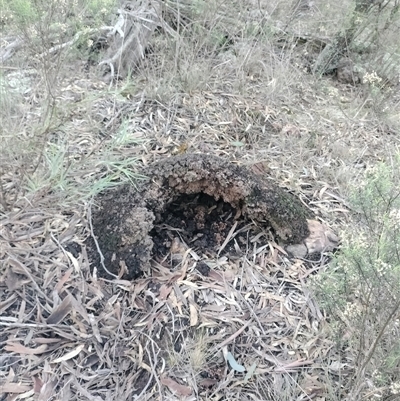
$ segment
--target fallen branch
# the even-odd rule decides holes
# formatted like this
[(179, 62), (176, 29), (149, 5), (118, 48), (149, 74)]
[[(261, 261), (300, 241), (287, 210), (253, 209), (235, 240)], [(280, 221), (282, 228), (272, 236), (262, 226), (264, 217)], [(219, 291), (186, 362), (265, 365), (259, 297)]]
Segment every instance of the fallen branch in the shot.
[(1, 52), (0, 55), (0, 62), (3, 63), (14, 55), (17, 51), (23, 47), (23, 40), (19, 38), (13, 38), (13, 41), (7, 45), (5, 47)]
[(76, 33), (73, 38), (69, 41), (61, 44), (56, 45), (51, 48), (40, 54), (39, 53), (39, 58), (41, 58), (46, 57), (59, 51), (67, 47), (71, 47), (72, 46), (79, 41), (80, 38), (84, 35), (93, 35), (94, 33), (107, 32), (112, 32), (114, 28), (115, 27), (109, 26), (105, 26), (98, 28), (86, 29), (83, 31)]

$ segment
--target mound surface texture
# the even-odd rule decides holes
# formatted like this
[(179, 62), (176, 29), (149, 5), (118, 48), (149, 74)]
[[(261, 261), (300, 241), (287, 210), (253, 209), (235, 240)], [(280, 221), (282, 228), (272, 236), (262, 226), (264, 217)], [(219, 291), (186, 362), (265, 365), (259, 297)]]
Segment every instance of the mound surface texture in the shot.
[[(278, 186), (266, 177), (256, 175), (245, 168), (235, 165), (216, 156), (200, 154), (186, 154), (167, 158), (148, 167), (143, 173), (149, 178), (137, 188), (130, 186), (120, 187), (99, 195), (92, 210), (91, 219), (95, 240), (92, 236), (87, 239), (88, 254), (92, 264), (96, 268), (100, 276), (107, 276), (108, 272), (129, 279), (137, 278), (144, 269), (149, 267), (154, 245), (154, 228), (166, 223), (171, 212), (171, 205), (182, 205), (181, 227), (172, 228), (181, 232), (191, 227), (198, 229), (208, 226), (208, 232), (220, 230), (220, 236), (227, 233), (236, 219), (242, 219), (255, 223), (260, 227), (271, 228), (275, 236), (287, 244), (301, 244), (310, 234), (308, 219), (312, 217), (311, 212), (293, 195)], [(226, 219), (226, 224), (218, 217), (225, 213)], [(210, 205), (215, 200), (215, 206)]]

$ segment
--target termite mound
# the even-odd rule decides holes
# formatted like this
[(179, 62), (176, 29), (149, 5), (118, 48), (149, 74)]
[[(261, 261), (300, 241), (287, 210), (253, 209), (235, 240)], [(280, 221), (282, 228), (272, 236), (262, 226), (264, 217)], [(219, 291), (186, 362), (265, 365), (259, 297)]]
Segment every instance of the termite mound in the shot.
[[(199, 240), (203, 247), (219, 246), (236, 218), (255, 222), (260, 226), (270, 227), (277, 238), (285, 244), (304, 245), (310, 235), (310, 220), (313, 216), (309, 209), (295, 196), (282, 188), (268, 178), (257, 175), (245, 168), (231, 163), (219, 157), (202, 154), (187, 154), (167, 158), (148, 167), (142, 173), (149, 178), (137, 188), (126, 185), (99, 195), (96, 200), (91, 215), (92, 230), (95, 240), (90, 236), (87, 241), (88, 253), (92, 266), (96, 267), (99, 275), (107, 277), (108, 272), (129, 279), (137, 278), (144, 269), (149, 267), (155, 241), (158, 252), (162, 247), (163, 240), (160, 236), (160, 226), (183, 231), (187, 240)], [(181, 221), (182, 227), (172, 227), (171, 224), (178, 225)]]

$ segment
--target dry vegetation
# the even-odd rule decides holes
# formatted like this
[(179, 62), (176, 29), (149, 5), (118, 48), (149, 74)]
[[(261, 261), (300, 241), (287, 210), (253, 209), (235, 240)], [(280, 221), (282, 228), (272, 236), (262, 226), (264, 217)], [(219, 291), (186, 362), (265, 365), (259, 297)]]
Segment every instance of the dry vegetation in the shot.
[[(379, 1), (365, 13), (354, 14), (355, 2), (284, 0), (168, 0), (140, 10), (136, 2), (129, 3), (136, 22), (153, 26), (146, 45), (128, 73), (119, 80), (111, 64), (118, 61), (104, 44), (110, 31), (117, 35), (114, 0), (82, 1), (0, 0), (0, 121), (0, 400), (320, 400), (397, 400), (400, 393), (400, 338), (399, 167), (400, 100), (399, 93), (399, 0)], [(121, 183), (137, 184), (144, 165), (184, 152), (212, 154), (251, 169), (297, 194), (316, 216), (339, 233), (344, 243), (335, 257), (323, 254), (319, 260), (291, 259), (269, 232), (239, 228), (233, 253), (200, 252), (180, 242), (135, 281), (102, 279), (90, 268), (84, 243), (90, 232), (90, 206), (96, 194)], [(320, 53), (344, 33), (352, 36), (346, 59), (322, 76), (316, 73)]]

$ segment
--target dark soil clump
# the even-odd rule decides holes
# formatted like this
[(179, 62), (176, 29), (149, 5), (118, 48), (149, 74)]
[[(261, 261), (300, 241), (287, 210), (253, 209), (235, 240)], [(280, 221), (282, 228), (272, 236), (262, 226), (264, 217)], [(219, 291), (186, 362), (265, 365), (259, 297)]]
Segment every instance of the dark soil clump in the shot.
[(174, 239), (178, 237), (186, 244), (197, 252), (206, 253), (209, 251), (216, 251), (219, 246), (224, 242), (234, 222), (237, 210), (227, 203), (221, 200), (216, 201), (210, 196), (203, 193), (198, 194), (183, 195), (169, 204), (164, 212), (158, 215), (155, 222), (155, 226), (150, 233), (154, 243), (153, 253), (155, 257), (161, 258), (169, 253)]

